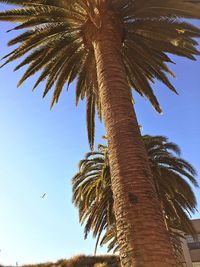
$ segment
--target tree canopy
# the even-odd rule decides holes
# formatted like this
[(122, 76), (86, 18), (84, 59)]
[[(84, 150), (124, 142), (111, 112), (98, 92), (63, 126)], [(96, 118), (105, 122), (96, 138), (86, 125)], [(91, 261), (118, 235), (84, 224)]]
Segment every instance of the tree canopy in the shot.
[[(3, 58), (6, 60), (2, 66), (19, 58), (23, 57), (22, 62), (16, 66), (15, 71), (28, 64), (28, 67), (18, 84), (18, 87), (27, 79), (39, 71), (42, 72), (32, 88), (35, 89), (41, 82), (45, 81), (43, 97), (54, 87), (51, 107), (58, 101), (64, 85), (68, 88), (76, 78), (76, 104), (82, 99), (87, 98), (87, 115), (88, 137), (92, 149), (94, 141), (95, 113), (96, 109), (101, 120), (101, 108), (94, 53), (91, 37), (91, 23), (98, 29), (101, 27), (101, 3), (105, 1), (97, 0), (12, 0), (0, 0), (1, 3), (13, 4), (18, 7), (0, 13), (0, 21), (7, 21), (19, 24), (11, 30), (23, 30), (23, 32), (9, 42), (8, 46), (17, 45), (19, 46)], [(107, 0), (110, 12), (121, 34), (122, 50), (122, 55), (129, 86), (142, 96), (146, 96), (158, 112), (162, 111), (158, 101), (153, 92), (153, 84), (156, 78), (164, 83), (169, 89), (176, 93), (178, 93), (168, 78), (168, 74), (174, 77), (174, 75), (168, 67), (168, 63), (175, 63), (169, 58), (169, 53), (195, 60), (195, 56), (199, 54), (195, 38), (200, 36), (200, 30), (189, 22), (179, 18), (191, 19), (200, 19), (200, 1), (170, 0), (153, 0), (149, 1), (143, 0)]]
[[(198, 183), (196, 179), (196, 171), (192, 165), (180, 157), (181, 153), (180, 149), (175, 143), (169, 142), (167, 138), (163, 136), (154, 136), (144, 135), (143, 139), (147, 152), (156, 189), (167, 227), (171, 234), (172, 240), (176, 236), (183, 232), (195, 236), (195, 231), (190, 220), (190, 215), (195, 212), (197, 203), (191, 185), (198, 187)], [(90, 152), (86, 154), (84, 159), (80, 161), (78, 173), (73, 178), (73, 202), (79, 211), (80, 222), (84, 225), (85, 237), (87, 237), (90, 231), (97, 240), (95, 251), (100, 240), (100, 245), (108, 245), (108, 250), (112, 250), (116, 251), (118, 248), (117, 243), (115, 219), (113, 210), (114, 206), (113, 195), (111, 185), (111, 178), (107, 146), (99, 145), (98, 151), (94, 152)]]

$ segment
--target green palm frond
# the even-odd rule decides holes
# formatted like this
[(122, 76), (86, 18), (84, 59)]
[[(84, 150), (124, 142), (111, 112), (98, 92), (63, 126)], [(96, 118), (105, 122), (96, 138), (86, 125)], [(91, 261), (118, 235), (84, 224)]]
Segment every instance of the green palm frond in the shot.
[[(69, 86), (76, 79), (76, 105), (80, 99), (87, 98), (87, 116), (88, 138), (92, 149), (94, 143), (95, 123), (95, 110), (101, 120), (101, 104), (99, 98), (99, 93), (93, 47), (86, 33), (90, 30), (87, 25), (92, 24), (99, 30), (103, 16), (102, 1), (94, 0), (9, 0), (0, 0), (0, 2), (16, 6), (16, 8), (0, 12), (0, 21), (6, 21), (19, 23), (12, 30), (22, 30), (25, 31), (7, 44), (19, 46), (3, 58), (7, 60), (2, 66), (24, 56), (26, 58), (14, 69), (17, 70), (25, 65), (30, 65), (18, 85), (41, 70), (41, 75), (35, 83), (34, 89), (43, 81), (47, 82), (42, 96), (46, 96), (54, 86), (54, 91), (51, 106), (57, 103), (62, 90), (65, 86)], [(150, 1), (142, 0), (110, 0), (108, 8), (120, 22), (122, 26), (121, 51), (129, 85), (133, 89), (142, 96), (147, 97), (157, 111), (162, 111), (157, 98), (153, 91), (153, 84), (157, 78), (176, 94), (177, 92), (169, 79), (169, 75), (175, 77), (167, 65), (174, 62), (169, 58), (169, 53), (195, 60), (199, 52), (196, 47), (198, 42), (194, 39), (200, 37), (200, 30), (189, 22), (181, 19), (200, 19), (200, 1), (170, 0), (154, 0)]]
[[(196, 178), (197, 173), (191, 164), (181, 158), (180, 159), (181, 151), (178, 145), (172, 142), (169, 142), (167, 137), (161, 136), (156, 136), (144, 135), (143, 140), (146, 148), (157, 193), (163, 212), (164, 217), (170, 234), (174, 249), (178, 254), (180, 249), (177, 240), (181, 232), (195, 236), (195, 231), (190, 220), (190, 215), (196, 211), (197, 202), (191, 186), (199, 187)], [(96, 239), (95, 253), (97, 248), (98, 244), (103, 245), (107, 244), (108, 250), (118, 251), (115, 218), (113, 208), (114, 203), (111, 185), (111, 179), (108, 154), (108, 148), (104, 145), (99, 145), (99, 151), (95, 152), (90, 152), (85, 155), (85, 159), (81, 160), (79, 164), (79, 172), (72, 178), (73, 188), (73, 202), (78, 209), (81, 224), (84, 225), (85, 237), (91, 232)]]

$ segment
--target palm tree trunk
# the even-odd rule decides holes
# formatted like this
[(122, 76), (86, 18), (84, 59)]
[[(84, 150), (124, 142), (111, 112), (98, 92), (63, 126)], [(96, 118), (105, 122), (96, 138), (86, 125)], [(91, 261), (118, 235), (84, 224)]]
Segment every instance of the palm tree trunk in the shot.
[(92, 44), (94, 49), (102, 110), (106, 128), (109, 147), (109, 155), (111, 170), (112, 184), (115, 206), (115, 214), (117, 223), (118, 239), (120, 250), (121, 263), (123, 267), (169, 267), (176, 266), (176, 261), (171, 248), (169, 237), (167, 233), (153, 183), (147, 156), (141, 136), (136, 116), (133, 107), (131, 92), (127, 82), (126, 76), (121, 53), (121, 40), (120, 25), (116, 25), (116, 20), (112, 18), (112, 14), (104, 15), (101, 27), (94, 36)]

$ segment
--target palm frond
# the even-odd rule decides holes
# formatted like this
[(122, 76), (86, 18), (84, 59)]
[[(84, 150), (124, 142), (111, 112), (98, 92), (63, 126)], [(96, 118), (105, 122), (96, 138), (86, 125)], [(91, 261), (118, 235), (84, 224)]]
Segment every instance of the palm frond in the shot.
[[(76, 81), (76, 104), (81, 100), (88, 97), (87, 103), (87, 115), (88, 137), (91, 149), (93, 147), (95, 128), (94, 121), (95, 111), (102, 120), (101, 107), (96, 70), (96, 64), (94, 56), (94, 49), (92, 43), (88, 38), (87, 32), (91, 30), (87, 26), (91, 24), (98, 29), (101, 25), (105, 11), (102, 11), (101, 1), (87, 0), (16, 0), (0, 0), (0, 3), (10, 4), (17, 7), (0, 12), (0, 21), (6, 21), (18, 23), (12, 30), (23, 30), (24, 32), (10, 41), (8, 45), (19, 45), (12, 52), (4, 56), (5, 62), (2, 66), (24, 56), (22, 63), (17, 66), (15, 70), (30, 64), (30, 66), (20, 81), (19, 85), (36, 73), (41, 70), (41, 75), (34, 85), (34, 90), (42, 81), (46, 82), (43, 95), (44, 97), (52, 88), (54, 91), (51, 105), (57, 102), (64, 86)], [(159, 80), (169, 88), (172, 92), (177, 93), (176, 89), (171, 82), (169, 76), (175, 77), (169, 67), (170, 63), (174, 63), (170, 58), (169, 53), (195, 60), (199, 53), (196, 38), (200, 38), (200, 29), (191, 24), (187, 19), (200, 19), (200, 1), (172, 0), (137, 0), (133, 1), (127, 0), (110, 0), (109, 8), (120, 21), (122, 27), (121, 40), (121, 52), (129, 86), (142, 96), (146, 97), (157, 111), (161, 113), (162, 109), (154, 92), (154, 86), (155, 80)], [(78, 45), (77, 52), (69, 48), (74, 45)], [(40, 63), (40, 58), (43, 52), (44, 57)]]
[[(174, 142), (169, 142), (167, 137), (161, 136), (156, 136), (144, 135), (143, 139), (148, 155), (158, 197), (160, 201), (164, 217), (166, 221), (174, 250), (177, 256), (181, 250), (178, 243), (180, 232), (190, 234), (195, 237), (195, 231), (190, 220), (190, 215), (196, 211), (197, 202), (191, 186), (188, 181), (197, 187), (196, 172), (192, 165), (186, 161), (180, 158), (181, 152), (180, 148)], [(118, 249), (115, 218), (113, 208), (114, 202), (112, 192), (108, 150), (105, 145), (99, 145), (99, 151), (90, 152), (85, 155), (85, 159), (81, 160), (79, 164), (79, 172), (72, 178), (73, 186), (73, 202), (79, 211), (80, 221), (84, 226), (85, 238), (91, 231), (96, 239), (95, 253), (98, 245), (107, 245), (109, 251), (117, 251)]]

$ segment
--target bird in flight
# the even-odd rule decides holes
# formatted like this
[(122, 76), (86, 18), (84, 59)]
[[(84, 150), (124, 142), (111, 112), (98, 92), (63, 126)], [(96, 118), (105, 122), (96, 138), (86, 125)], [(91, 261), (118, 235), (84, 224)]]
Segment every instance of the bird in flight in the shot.
[(43, 198), (46, 196), (46, 193), (45, 193), (40, 197)]

